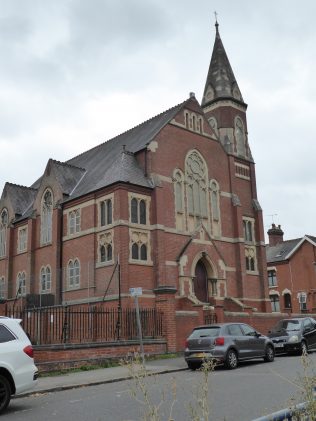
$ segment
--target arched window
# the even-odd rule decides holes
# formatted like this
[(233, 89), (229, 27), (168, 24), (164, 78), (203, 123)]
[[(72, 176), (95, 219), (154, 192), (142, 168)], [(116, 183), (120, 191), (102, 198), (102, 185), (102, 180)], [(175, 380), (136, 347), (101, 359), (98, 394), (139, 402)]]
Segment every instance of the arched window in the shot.
[(219, 188), (217, 182), (213, 180), (210, 185), (211, 193), (211, 209), (212, 219), (215, 221), (219, 221), (220, 217), (219, 195)]
[(241, 119), (239, 118), (237, 118), (235, 124), (235, 130), (236, 146), (236, 150), (238, 155), (245, 156), (246, 152), (245, 139), (245, 132), (243, 123)]
[(44, 194), (42, 202), (41, 223), (41, 243), (43, 244), (47, 244), (51, 242), (52, 240), (52, 224), (53, 202), (53, 198), (52, 193), (50, 190), (46, 190)]
[(291, 294), (289, 293), (285, 293), (283, 297), (284, 301), (284, 308), (286, 309), (290, 309), (292, 308), (291, 299)]
[(212, 129), (217, 136), (218, 134), (218, 128), (217, 121), (215, 117), (210, 117), (208, 120), (209, 123)]
[(134, 223), (146, 225), (147, 223), (147, 204), (145, 199), (133, 197), (131, 200), (130, 205), (130, 213), (131, 211), (130, 218), (131, 222)]
[(80, 286), (80, 264), (78, 259), (76, 259), (73, 261), (71, 260), (68, 264), (68, 286), (70, 289), (77, 288)]
[(42, 267), (40, 277), (41, 292), (44, 293), (50, 292), (51, 288), (51, 270), (49, 266), (45, 266), (47, 267)]
[(106, 260), (106, 250), (104, 245), (101, 245), (100, 248), (100, 260), (101, 262), (105, 262)]
[(75, 211), (71, 211), (69, 215), (69, 234), (71, 234), (78, 233), (80, 230), (80, 211), (78, 210), (73, 210)]
[(272, 312), (280, 312), (280, 307), (279, 296), (276, 294), (271, 294), (270, 297), (271, 304), (272, 310)]
[(246, 268), (247, 271), (251, 271), (252, 272), (256, 271), (256, 252), (255, 247), (246, 247), (245, 250)]
[(133, 243), (132, 246), (132, 259), (137, 260), (139, 259), (139, 248), (137, 243)]
[(182, 213), (184, 211), (183, 192), (183, 176), (180, 170), (177, 170), (174, 174), (174, 188), (175, 200), (175, 204), (176, 212)]
[(144, 261), (148, 261), (148, 245), (149, 243), (148, 234), (144, 232), (138, 232), (134, 231), (131, 235), (131, 256), (132, 260)]
[(243, 219), (243, 223), (244, 237), (246, 242), (253, 242), (253, 235), (254, 225), (254, 221), (249, 219)]
[(6, 241), (8, 222), (8, 213), (6, 209), (3, 209), (1, 213), (0, 220), (0, 257), (4, 257), (6, 254)]
[(138, 202), (136, 198), (133, 198), (131, 201), (131, 222), (134, 223), (138, 223)]
[(100, 203), (100, 222), (101, 226), (104, 226), (112, 224), (112, 199), (106, 199)]
[(17, 280), (17, 295), (18, 297), (25, 296), (26, 294), (26, 277), (25, 272), (20, 272), (22, 273), (18, 273)]
[(201, 217), (208, 217), (207, 200), (207, 195), (208, 191), (207, 186), (208, 186), (207, 179), (207, 171), (206, 166), (201, 156), (197, 151), (192, 151), (186, 160), (186, 172), (187, 190), (188, 210), (189, 214), (198, 218)]

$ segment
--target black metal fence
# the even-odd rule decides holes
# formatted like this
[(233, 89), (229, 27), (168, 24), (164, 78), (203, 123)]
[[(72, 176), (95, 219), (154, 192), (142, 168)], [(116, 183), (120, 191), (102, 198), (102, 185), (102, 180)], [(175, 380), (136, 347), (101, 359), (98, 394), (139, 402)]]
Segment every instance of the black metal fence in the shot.
[[(32, 343), (38, 345), (50, 344), (71, 343), (106, 342), (121, 340), (130, 340), (138, 338), (136, 311), (135, 309), (123, 309), (98, 307), (58, 306), (52, 307), (45, 307), (30, 309), (15, 308), (14, 310), (9, 308), (6, 311), (6, 316), (18, 318), (22, 319), (22, 324)], [(142, 308), (140, 311), (140, 317), (142, 329), (142, 334), (144, 338), (158, 339), (163, 337), (163, 321), (162, 313), (153, 308), (146, 309)]]

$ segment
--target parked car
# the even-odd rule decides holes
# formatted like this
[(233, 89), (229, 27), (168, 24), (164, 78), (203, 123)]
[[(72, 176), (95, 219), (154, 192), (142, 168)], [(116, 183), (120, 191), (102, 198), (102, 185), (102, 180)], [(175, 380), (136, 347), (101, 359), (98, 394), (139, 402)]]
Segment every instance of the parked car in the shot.
[(17, 395), (33, 389), (37, 383), (38, 371), (34, 363), (33, 354), (33, 349), (30, 341), (20, 324), (22, 320), (4, 317), (0, 317), (0, 413), (6, 409), (10, 401), (12, 395)]
[(304, 317), (302, 318), (296, 318), (282, 319), (269, 331), (268, 336), (272, 339), (277, 353), (297, 354), (301, 355), (313, 349), (316, 349), (316, 320), (310, 317)]
[(267, 362), (273, 362), (275, 353), (273, 343), (269, 338), (259, 333), (252, 327), (243, 323), (222, 323), (196, 327), (186, 340), (184, 356), (189, 368), (194, 370), (200, 367), (203, 362), (208, 359), (212, 359), (218, 364), (224, 364), (228, 369), (232, 369), (236, 368), (239, 362), (252, 359), (262, 358)]

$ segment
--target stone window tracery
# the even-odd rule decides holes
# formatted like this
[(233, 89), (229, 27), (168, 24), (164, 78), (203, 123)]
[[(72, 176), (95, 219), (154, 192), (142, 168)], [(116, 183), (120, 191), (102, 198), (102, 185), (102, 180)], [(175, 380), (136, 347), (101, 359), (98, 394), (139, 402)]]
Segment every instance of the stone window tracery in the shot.
[(187, 194), (188, 213), (193, 216), (197, 218), (207, 218), (208, 214), (207, 201), (208, 190), (207, 175), (207, 171), (206, 166), (201, 156), (197, 151), (192, 151), (186, 160), (186, 172)]
[(149, 246), (149, 237), (148, 233), (142, 232), (133, 231), (132, 233), (131, 231), (131, 259), (137, 261), (141, 261), (145, 262), (149, 260), (148, 258)]
[(101, 263), (112, 262), (113, 258), (113, 235), (112, 231), (107, 233), (99, 235), (99, 260)]
[(249, 272), (254, 272), (257, 270), (256, 267), (256, 251), (255, 247), (251, 247), (247, 246), (246, 248), (245, 246), (245, 252), (246, 266), (246, 270)]
[(138, 195), (134, 194), (130, 194), (130, 219), (131, 223), (145, 225), (147, 225), (149, 221), (148, 214), (149, 216), (149, 198), (145, 198), (145, 196)]

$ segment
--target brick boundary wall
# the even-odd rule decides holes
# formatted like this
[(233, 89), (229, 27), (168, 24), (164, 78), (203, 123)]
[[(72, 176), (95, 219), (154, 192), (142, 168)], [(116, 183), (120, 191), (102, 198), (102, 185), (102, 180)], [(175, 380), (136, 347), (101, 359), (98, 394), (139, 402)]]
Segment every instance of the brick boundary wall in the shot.
[[(101, 343), (71, 344), (43, 346), (33, 345), (35, 362), (40, 372), (47, 372), (57, 370), (73, 368), (78, 368), (86, 365), (99, 364), (115, 360), (118, 361), (140, 352), (139, 342), (135, 341), (121, 341), (123, 342)], [(167, 342), (163, 340), (144, 340), (144, 354), (153, 355), (165, 354), (167, 351)]]

